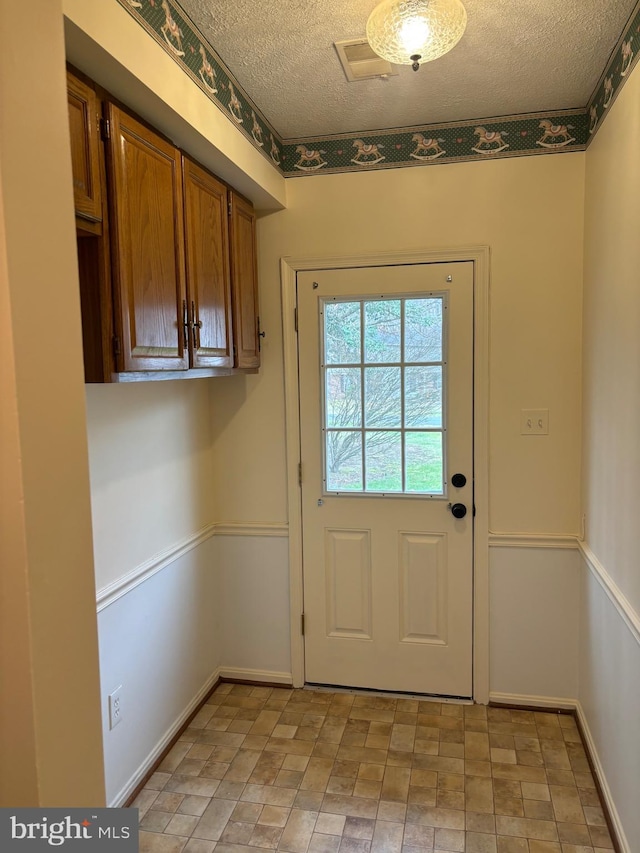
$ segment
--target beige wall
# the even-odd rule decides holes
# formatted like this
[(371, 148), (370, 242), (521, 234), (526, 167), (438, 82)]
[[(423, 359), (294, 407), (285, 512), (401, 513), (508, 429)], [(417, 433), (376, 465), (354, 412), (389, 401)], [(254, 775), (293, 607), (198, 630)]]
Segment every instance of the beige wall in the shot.
[(22, 471), (17, 396), (4, 221), (2, 205), (2, 187), (0, 182), (0, 392), (2, 399), (0, 410), (0, 563), (4, 570), (0, 571), (0, 697), (13, 696), (13, 702), (4, 701), (0, 710), (0, 805), (11, 802), (22, 805), (36, 802), (38, 797), (34, 719), (31, 703), (31, 641), (29, 627), (28, 586), (25, 519), (22, 497)]
[(638, 568), (638, 518), (640, 514), (640, 489), (637, 473), (640, 468), (640, 444), (638, 440), (640, 416), (640, 289), (638, 282), (640, 267), (640, 241), (637, 234), (640, 217), (640, 159), (638, 155), (638, 139), (640, 132), (640, 73), (636, 70), (622, 91), (588, 151), (586, 179), (584, 317), (584, 398), (585, 428), (583, 493), (586, 516), (587, 542), (636, 610), (640, 610), (640, 572)]
[(637, 284), (640, 261), (638, 226), (640, 219), (640, 161), (638, 155), (638, 137), (640, 133), (640, 72), (637, 67), (617, 98), (587, 153), (585, 223), (584, 325), (584, 419), (583, 500), (586, 517), (586, 534), (580, 620), (581, 629), (580, 698), (606, 776), (614, 814), (626, 837), (621, 847), (626, 853), (640, 849), (640, 813), (637, 806), (640, 787), (640, 740), (637, 710), (640, 705), (640, 572), (638, 568), (640, 489), (638, 482), (640, 447), (638, 424), (640, 417), (640, 289)]
[(214, 483), (211, 464), (211, 436), (209, 406), (209, 379), (87, 386), (87, 423), (89, 444), (96, 586), (100, 590), (153, 557), (196, 533), (213, 521), (213, 499)]
[[(262, 218), (258, 228), (262, 321), (267, 333), (260, 376), (226, 380), (212, 386), (215, 478), (225, 486), (218, 496), (216, 518), (223, 520), (279, 521), (287, 518), (284, 461), (284, 416), (279, 257), (351, 254), (421, 248), (441, 248), (485, 244), (491, 247), (491, 418), (490, 513), (493, 530), (575, 534), (579, 528), (582, 235), (584, 159), (583, 153), (475, 163), (443, 165), (354, 174), (306, 177), (287, 181), (288, 209)], [(521, 437), (518, 412), (523, 408), (550, 408), (549, 437)]]
[(39, 61), (29, 63), (13, 39), (0, 52), (0, 165), (4, 226), (0, 229), (3, 318), (2, 427), (3, 464), (2, 515), (12, 527), (3, 529), (3, 603), (0, 611), (3, 673), (11, 680), (2, 688), (0, 787), (2, 805), (103, 805), (104, 797), (95, 606), (79, 302), (65, 80), (61, 1), (39, 0), (26, 4), (0, 0), (0, 16), (4, 34), (28, 33), (29, 50)]

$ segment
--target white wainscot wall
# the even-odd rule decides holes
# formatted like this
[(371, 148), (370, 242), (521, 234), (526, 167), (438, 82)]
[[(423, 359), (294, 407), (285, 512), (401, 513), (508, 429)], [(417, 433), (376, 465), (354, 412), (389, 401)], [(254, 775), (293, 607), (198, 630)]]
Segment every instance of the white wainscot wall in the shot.
[(510, 544), (506, 536), (504, 542), (493, 542), (490, 551), (490, 697), (492, 701), (574, 707), (578, 694), (578, 635), (580, 576), (580, 558), (575, 540), (566, 543), (566, 547), (529, 546), (525, 544)]
[(640, 810), (638, 806), (640, 791), (640, 616), (611, 584), (610, 578), (587, 548), (581, 563), (579, 710), (613, 820), (616, 826), (623, 853), (635, 853), (640, 850)]
[[(214, 538), (207, 538), (154, 573), (148, 573), (137, 586), (133, 572), (128, 588), (102, 602), (99, 594), (98, 617), (105, 768), (108, 805), (115, 806), (123, 804), (171, 739), (217, 679), (221, 660), (221, 646), (217, 605), (219, 594), (214, 555)], [(108, 695), (121, 684), (122, 721), (113, 730), (109, 729)]]
[[(113, 806), (122, 804), (219, 676), (291, 684), (288, 546), (287, 524), (217, 524), (192, 536), (192, 545), (178, 542), (173, 553), (164, 553), (154, 567), (150, 561), (98, 595), (104, 746), (108, 803)], [(493, 536), (490, 549), (490, 696), (493, 701), (577, 708), (625, 853), (640, 849), (640, 814), (637, 809), (637, 793), (640, 788), (640, 745), (637, 722), (640, 705), (640, 619), (624, 600), (619, 600), (578, 545), (577, 540), (535, 542), (525, 537)], [(122, 684), (122, 723), (109, 730), (108, 695)]]
[(286, 525), (217, 525), (215, 540), (216, 561), (220, 587), (220, 626), (223, 654), (221, 673), (222, 677), (231, 677), (291, 684), (291, 674), (289, 596), (288, 537)]

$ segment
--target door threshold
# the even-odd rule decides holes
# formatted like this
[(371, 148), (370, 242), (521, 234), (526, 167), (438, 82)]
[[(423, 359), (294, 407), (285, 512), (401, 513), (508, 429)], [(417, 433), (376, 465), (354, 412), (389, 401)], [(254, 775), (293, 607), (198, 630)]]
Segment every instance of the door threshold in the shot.
[(373, 688), (349, 688), (337, 685), (320, 684), (305, 682), (303, 689), (318, 692), (327, 692), (360, 695), (364, 695), (403, 699), (412, 699), (437, 702), (449, 704), (472, 705), (475, 703), (471, 697), (450, 696), (445, 696), (436, 694), (394, 691), (386, 691)]

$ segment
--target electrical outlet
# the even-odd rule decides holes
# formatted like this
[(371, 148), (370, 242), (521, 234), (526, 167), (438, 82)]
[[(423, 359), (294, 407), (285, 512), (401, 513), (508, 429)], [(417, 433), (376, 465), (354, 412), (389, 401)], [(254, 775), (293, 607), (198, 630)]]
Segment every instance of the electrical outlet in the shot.
[(122, 718), (123, 712), (121, 695), (122, 691), (122, 685), (119, 685), (109, 696), (109, 728), (114, 729), (118, 724), (122, 722)]
[(549, 409), (543, 409), (535, 410), (529, 409), (523, 409), (521, 412), (521, 435), (547, 435), (549, 432)]

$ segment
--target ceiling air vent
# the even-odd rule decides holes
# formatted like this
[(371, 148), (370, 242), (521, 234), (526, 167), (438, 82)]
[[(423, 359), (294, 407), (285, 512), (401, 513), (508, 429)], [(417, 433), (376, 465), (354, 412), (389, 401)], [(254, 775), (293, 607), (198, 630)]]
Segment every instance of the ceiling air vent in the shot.
[(378, 56), (371, 48), (365, 37), (356, 39), (344, 40), (334, 44), (347, 79), (351, 82), (375, 78), (385, 78), (398, 75), (398, 71), (387, 61)]

